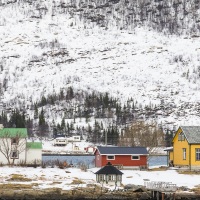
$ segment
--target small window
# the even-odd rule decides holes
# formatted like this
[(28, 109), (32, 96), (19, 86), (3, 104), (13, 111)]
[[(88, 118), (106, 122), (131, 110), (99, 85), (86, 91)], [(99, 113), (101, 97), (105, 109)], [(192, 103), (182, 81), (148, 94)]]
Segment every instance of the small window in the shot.
[(133, 160), (139, 160), (140, 158), (140, 156), (136, 155), (132, 155), (131, 158)]
[(104, 175), (99, 175), (99, 181), (104, 181)]
[(115, 180), (115, 176), (113, 175), (108, 175), (108, 180), (111, 181)]
[(11, 153), (10, 158), (14, 159), (18, 159), (19, 157), (19, 152), (17, 151), (11, 151)]
[(11, 145), (16, 144), (20, 143), (19, 142), (19, 139), (17, 138), (11, 138)]
[(186, 160), (186, 148), (183, 148), (183, 160)]
[(196, 148), (195, 151), (196, 149), (196, 160), (199, 161), (200, 161), (200, 148)]
[(178, 141), (184, 141), (185, 139), (185, 137), (182, 131), (178, 136)]
[(107, 160), (115, 160), (115, 156), (113, 155), (109, 155), (108, 157), (107, 155)]
[(120, 175), (118, 175), (117, 178), (118, 181), (121, 181), (122, 180), (122, 176)]

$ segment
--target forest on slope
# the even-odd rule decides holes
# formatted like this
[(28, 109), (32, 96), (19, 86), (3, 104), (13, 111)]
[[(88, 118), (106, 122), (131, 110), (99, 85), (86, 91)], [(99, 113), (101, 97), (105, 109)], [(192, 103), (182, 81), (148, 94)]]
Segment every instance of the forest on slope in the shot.
[[(103, 142), (106, 134), (111, 136), (109, 143), (116, 144), (126, 135), (130, 139), (130, 129), (136, 126), (150, 127), (155, 125), (157, 130), (155, 136), (160, 131), (172, 134), (179, 123), (194, 117), (198, 120), (200, 110), (199, 106), (199, 81), (200, 71), (198, 51), (199, 31), (199, 14), (200, 2), (196, 0), (153, 0), (130, 1), (126, 0), (62, 0), (58, 1), (0, 0), (0, 24), (3, 28), (0, 32), (0, 44), (1, 48), (0, 73), (1, 116), (0, 121), (6, 127), (28, 127), (30, 136), (35, 135), (42, 137), (52, 137), (56, 135), (66, 135), (79, 134), (88, 140), (97, 143)], [(164, 140), (157, 145), (164, 144)]]

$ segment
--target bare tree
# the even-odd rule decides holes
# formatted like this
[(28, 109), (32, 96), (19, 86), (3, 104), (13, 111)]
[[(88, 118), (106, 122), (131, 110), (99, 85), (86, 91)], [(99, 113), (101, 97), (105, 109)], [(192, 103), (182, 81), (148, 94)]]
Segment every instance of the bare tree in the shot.
[(132, 124), (131, 125), (130, 127), (126, 128), (124, 134), (121, 136), (119, 145), (122, 146), (143, 146), (148, 148), (149, 153), (151, 153), (154, 148), (160, 146), (162, 146), (164, 143), (164, 134), (160, 128), (158, 126), (156, 122), (146, 123), (143, 121), (137, 121)]
[(8, 133), (4, 133), (3, 136), (1, 134), (0, 141), (0, 151), (4, 156), (7, 160), (9, 165), (14, 165), (15, 160), (18, 159), (19, 159), (21, 153), (22, 155), (23, 151), (25, 155), (26, 145), (26, 138), (22, 135), (24, 134), (18, 133), (14, 136), (7, 132)]

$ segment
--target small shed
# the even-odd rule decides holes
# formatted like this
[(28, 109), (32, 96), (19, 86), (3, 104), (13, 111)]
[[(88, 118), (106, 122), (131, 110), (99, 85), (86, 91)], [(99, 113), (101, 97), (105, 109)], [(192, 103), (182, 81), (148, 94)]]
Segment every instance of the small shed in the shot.
[(29, 164), (35, 164), (40, 165), (42, 162), (42, 142), (27, 142), (26, 146), (27, 150), (26, 155), (26, 163)]
[(106, 165), (99, 170), (95, 173), (96, 175), (96, 181), (99, 183), (103, 183), (101, 184), (105, 183), (110, 185), (119, 186), (121, 185), (122, 179), (122, 175), (123, 173), (115, 167), (109, 162), (108, 161), (107, 165)]

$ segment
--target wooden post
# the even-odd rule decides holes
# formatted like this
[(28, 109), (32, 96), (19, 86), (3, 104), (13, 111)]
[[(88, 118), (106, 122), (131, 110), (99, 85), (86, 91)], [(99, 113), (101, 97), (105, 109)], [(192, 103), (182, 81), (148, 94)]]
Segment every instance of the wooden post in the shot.
[(165, 194), (166, 193), (162, 193), (162, 200), (164, 200)]
[(159, 200), (159, 191), (157, 191), (157, 200)]
[(153, 199), (154, 197), (154, 190), (152, 190), (152, 193), (151, 191), (152, 194)]
[(173, 200), (175, 200), (175, 193), (173, 193)]

